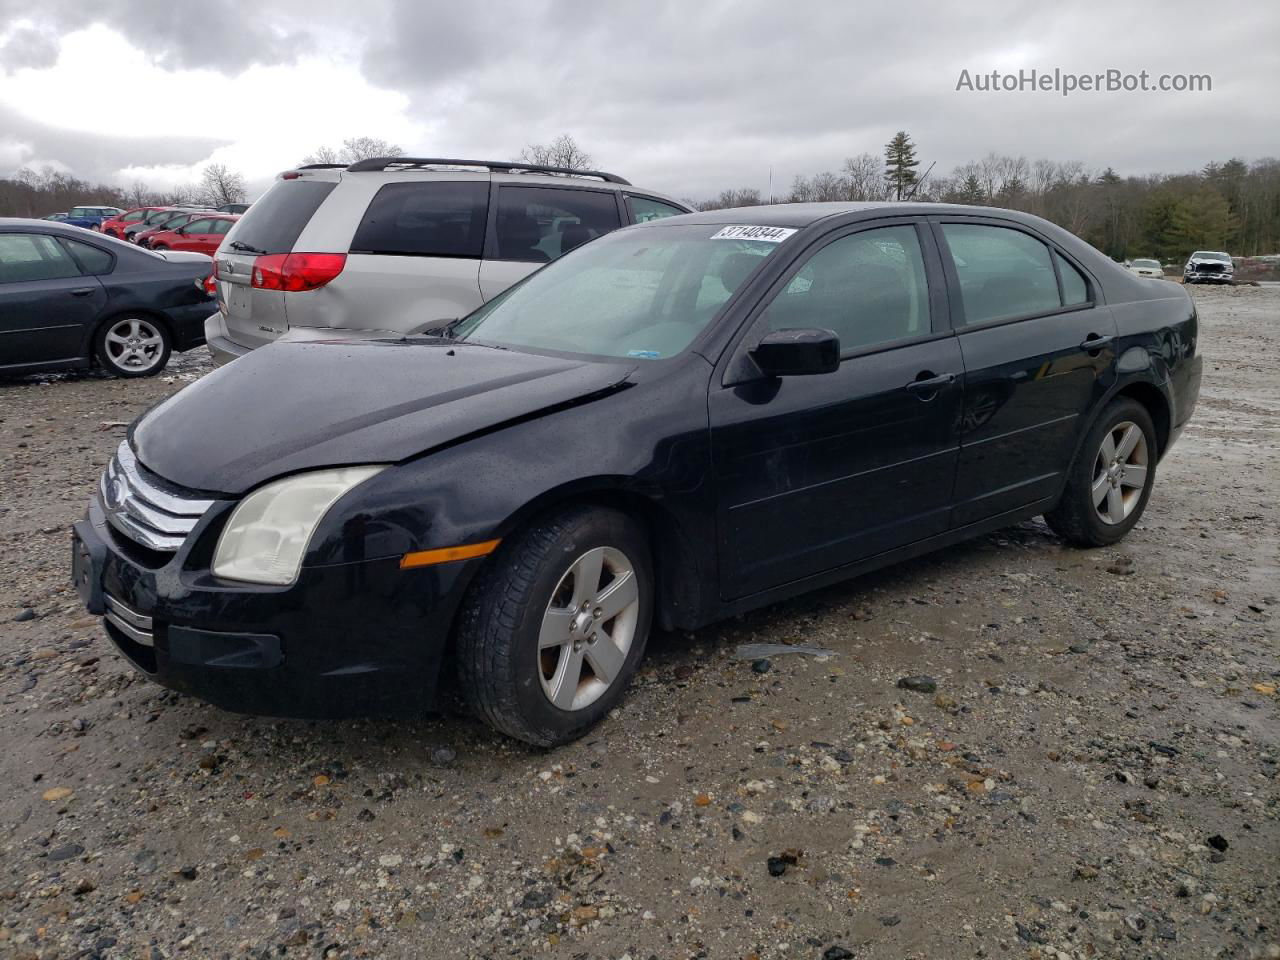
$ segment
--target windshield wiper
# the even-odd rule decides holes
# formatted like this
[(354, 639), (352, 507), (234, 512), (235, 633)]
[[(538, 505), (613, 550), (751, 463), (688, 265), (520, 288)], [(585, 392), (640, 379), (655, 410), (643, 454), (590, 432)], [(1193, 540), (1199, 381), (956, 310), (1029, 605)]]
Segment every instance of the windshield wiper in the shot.
[(248, 253), (265, 254), (266, 251), (252, 245), (237, 240), (229, 242), (228, 246), (235, 250)]

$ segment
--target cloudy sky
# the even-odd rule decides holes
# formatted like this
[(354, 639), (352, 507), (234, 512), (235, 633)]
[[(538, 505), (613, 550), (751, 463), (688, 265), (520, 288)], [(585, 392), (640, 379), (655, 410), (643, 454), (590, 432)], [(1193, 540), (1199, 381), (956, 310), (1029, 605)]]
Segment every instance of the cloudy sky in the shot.
[[(699, 198), (733, 186), (784, 187), (797, 175), (837, 168), (845, 156), (880, 150), (896, 129), (910, 131), (925, 166), (936, 159), (939, 173), (993, 151), (1112, 166), (1123, 173), (1191, 171), (1211, 159), (1280, 155), (1275, 95), (1280, 88), (1280, 4), (1191, 2), (1034, 4), (984, 0), (973, 3), (777, 0), (528, 0), (471, 4), (433, 0), (280, 0), (0, 0), (0, 177), (22, 166), (54, 165), (86, 178), (163, 187), (196, 179), (202, 164), (216, 160), (246, 174), (254, 193), (316, 146), (360, 134), (384, 138), (417, 155), (510, 158), (523, 146), (569, 131), (603, 168), (676, 196)], [(1031, 70), (1211, 75), (1211, 92), (957, 92), (960, 74)]]

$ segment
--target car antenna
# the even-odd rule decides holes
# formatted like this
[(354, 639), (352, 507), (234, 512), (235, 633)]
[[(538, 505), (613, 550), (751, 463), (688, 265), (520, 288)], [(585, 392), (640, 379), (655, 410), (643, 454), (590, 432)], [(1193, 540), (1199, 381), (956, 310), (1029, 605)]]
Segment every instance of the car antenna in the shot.
[(904, 198), (905, 201), (910, 201), (936, 164), (936, 161), (933, 161), (922, 176), (916, 181), (907, 197)]

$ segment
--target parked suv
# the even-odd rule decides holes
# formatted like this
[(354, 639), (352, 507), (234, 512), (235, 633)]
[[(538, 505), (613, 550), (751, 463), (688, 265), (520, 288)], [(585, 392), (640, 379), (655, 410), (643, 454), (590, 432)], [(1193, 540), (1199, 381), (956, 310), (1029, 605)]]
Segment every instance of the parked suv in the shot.
[(377, 329), (409, 334), (432, 328), (467, 314), (541, 266), (577, 246), (622, 226), (690, 212), (686, 205), (652, 191), (639, 189), (615, 174), (503, 162), (400, 157), (367, 159), (348, 166), (316, 164), (285, 172), (229, 232), (216, 257), (219, 311), (206, 322), (206, 336), (215, 360), (221, 364), (272, 341), (291, 328)]
[(1189, 258), (1184, 268), (1184, 283), (1208, 282), (1229, 284), (1233, 282), (1234, 266), (1230, 255), (1224, 252), (1204, 251), (1196, 251)]

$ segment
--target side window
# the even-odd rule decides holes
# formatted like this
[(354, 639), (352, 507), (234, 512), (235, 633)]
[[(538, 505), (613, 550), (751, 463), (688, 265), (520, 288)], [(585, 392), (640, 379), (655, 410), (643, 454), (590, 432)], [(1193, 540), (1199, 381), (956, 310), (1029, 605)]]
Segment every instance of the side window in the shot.
[(88, 212), (87, 208), (81, 207), (75, 207), (67, 214), (71, 218), (81, 218), (87, 216)]
[(916, 229), (911, 226), (893, 226), (863, 231), (832, 241), (814, 253), (765, 311), (764, 318), (771, 329), (819, 328), (832, 330), (839, 336), (842, 351), (861, 348), (929, 333), (930, 329), (929, 300), (925, 269)]
[(1088, 285), (1079, 270), (1055, 251), (1054, 258), (1058, 267), (1062, 283), (1063, 304), (1067, 306), (1081, 304), (1089, 302)]
[(70, 249), (83, 268), (84, 273), (91, 275), (103, 275), (111, 273), (114, 263), (114, 257), (108, 252), (93, 245), (74, 240), (65, 239), (61, 241)]
[(546, 262), (555, 259), (579, 245), (618, 228), (620, 223), (615, 197), (609, 192), (553, 188), (502, 186), (498, 192), (497, 225), (497, 259), (530, 262)]
[(137, 210), (125, 214), (121, 219), (124, 223), (134, 223), (140, 221), (146, 216), (147, 211)]
[(351, 243), (351, 253), (459, 257), (479, 258), (482, 252), (489, 184), (483, 181), (435, 181), (420, 183), (409, 182), (388, 184), (379, 189), (368, 207)]
[(208, 232), (218, 235), (224, 235), (229, 232), (234, 222), (226, 219), (213, 220), (211, 230)]
[(187, 234), (207, 234), (213, 232), (214, 220), (206, 218), (189, 221), (183, 228)]
[(686, 212), (674, 206), (648, 197), (628, 195), (626, 199), (631, 213), (632, 222), (641, 223), (684, 214)]
[(0, 283), (37, 281), (80, 276), (79, 266), (54, 238), (43, 235), (0, 233)]
[(942, 227), (960, 281), (965, 326), (1056, 310), (1061, 306), (1056, 279), (1048, 246), (1030, 235), (1014, 229), (975, 224), (948, 223)]

